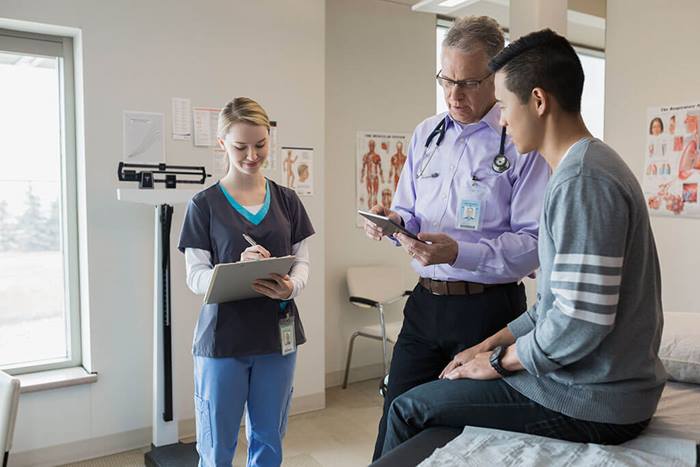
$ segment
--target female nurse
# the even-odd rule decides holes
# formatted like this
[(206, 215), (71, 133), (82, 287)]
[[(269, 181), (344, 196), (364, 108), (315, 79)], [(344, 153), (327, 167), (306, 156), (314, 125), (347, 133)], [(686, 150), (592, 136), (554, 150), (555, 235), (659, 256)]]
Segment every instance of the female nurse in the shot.
[[(314, 232), (309, 217), (296, 193), (264, 177), (260, 170), (268, 155), (270, 122), (265, 110), (256, 102), (248, 98), (238, 97), (227, 103), (220, 113), (218, 124), (218, 143), (228, 154), (229, 168), (225, 176), (217, 183), (195, 195), (188, 205), (178, 247), (185, 254), (188, 286), (196, 294), (206, 293), (215, 264), (294, 255), (296, 259), (288, 275), (279, 275), (253, 282), (252, 287), (262, 295), (258, 298), (202, 306), (195, 330), (193, 342), (197, 447), (201, 466), (231, 466), (243, 411), (247, 403), (248, 466), (279, 466), (282, 461), (282, 444), (291, 397), (297, 345), (303, 344), (306, 340), (294, 298), (304, 289), (308, 278), (309, 260), (307, 240)], [(249, 236), (257, 245), (251, 246), (242, 234)]]

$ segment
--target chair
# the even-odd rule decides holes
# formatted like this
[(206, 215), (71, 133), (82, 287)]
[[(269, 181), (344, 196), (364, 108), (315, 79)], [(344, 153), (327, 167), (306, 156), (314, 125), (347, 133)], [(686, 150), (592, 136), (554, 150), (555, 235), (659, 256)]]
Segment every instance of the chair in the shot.
[(378, 313), (379, 323), (363, 327), (353, 333), (350, 340), (342, 389), (347, 387), (349, 372), (355, 339), (359, 337), (364, 337), (382, 342), (384, 376), (388, 375), (389, 359), (388, 361), (387, 342), (395, 344), (402, 325), (401, 321), (385, 323), (384, 306), (397, 301), (411, 293), (405, 290), (401, 268), (381, 266), (371, 266), (367, 267), (352, 267), (347, 269), (347, 282), (351, 303), (362, 308), (375, 308)]
[(3, 455), (3, 461), (2, 466), (7, 467), (9, 456), (9, 452), (11, 447), (18, 404), (19, 400), (20, 386), (20, 380), (12, 377), (1, 371), (0, 372), (0, 448)]

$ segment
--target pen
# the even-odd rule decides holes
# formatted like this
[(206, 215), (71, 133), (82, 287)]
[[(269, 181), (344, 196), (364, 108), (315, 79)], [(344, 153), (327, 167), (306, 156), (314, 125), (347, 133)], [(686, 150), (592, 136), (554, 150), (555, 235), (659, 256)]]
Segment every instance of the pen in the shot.
[(244, 233), (242, 235), (245, 240), (252, 246), (254, 246), (258, 245), (256, 241), (251, 237), (248, 235)]

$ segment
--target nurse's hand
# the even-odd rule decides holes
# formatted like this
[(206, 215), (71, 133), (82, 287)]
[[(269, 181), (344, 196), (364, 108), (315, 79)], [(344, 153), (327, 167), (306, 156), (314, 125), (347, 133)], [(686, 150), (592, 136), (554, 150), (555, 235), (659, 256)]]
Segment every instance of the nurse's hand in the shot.
[[(384, 234), (382, 229), (368, 219), (364, 219), (365, 224), (364, 229), (367, 236), (371, 239), (379, 241), (381, 240)], [(393, 211), (388, 210), (384, 206), (377, 204), (369, 212), (387, 217), (398, 224), (402, 223), (400, 215)]]
[(419, 233), (418, 238), (430, 244), (423, 243), (399, 233), (396, 237), (407, 252), (423, 266), (439, 264), (453, 264), (457, 258), (458, 250), (458, 243), (448, 235), (441, 233)]
[(241, 253), (240, 260), (242, 262), (259, 260), (264, 258), (268, 258), (271, 256), (270, 252), (260, 245), (255, 245), (247, 248)]
[(252, 286), (255, 291), (268, 297), (274, 299), (285, 300), (289, 298), (293, 291), (293, 284), (289, 276), (290, 275), (281, 275), (272, 273), (269, 279), (258, 279), (253, 282)]

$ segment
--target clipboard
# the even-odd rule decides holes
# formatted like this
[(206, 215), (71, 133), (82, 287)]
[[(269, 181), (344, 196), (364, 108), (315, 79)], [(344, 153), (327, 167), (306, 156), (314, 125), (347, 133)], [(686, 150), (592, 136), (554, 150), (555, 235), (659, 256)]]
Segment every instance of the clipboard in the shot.
[(285, 256), (277, 258), (269, 258), (253, 261), (229, 263), (221, 263), (216, 265), (204, 300), (204, 304), (214, 304), (262, 297), (264, 296), (252, 289), (251, 285), (254, 280), (268, 278), (272, 272), (282, 275), (288, 274), (295, 260), (295, 256)]

